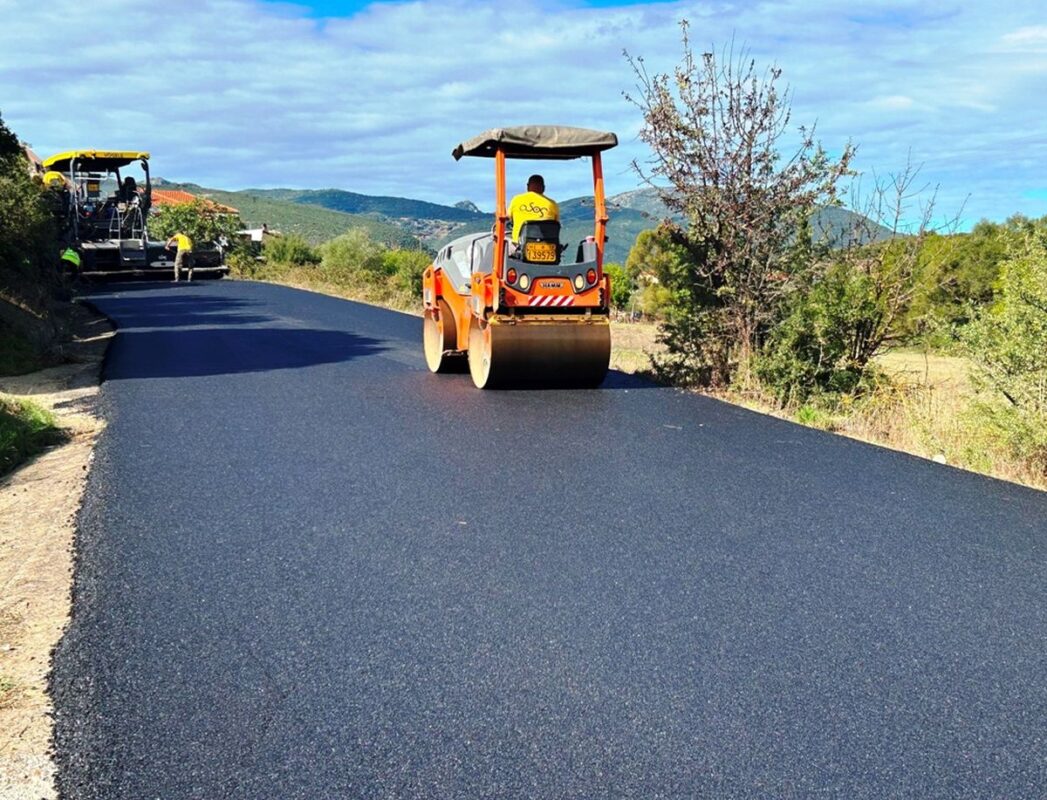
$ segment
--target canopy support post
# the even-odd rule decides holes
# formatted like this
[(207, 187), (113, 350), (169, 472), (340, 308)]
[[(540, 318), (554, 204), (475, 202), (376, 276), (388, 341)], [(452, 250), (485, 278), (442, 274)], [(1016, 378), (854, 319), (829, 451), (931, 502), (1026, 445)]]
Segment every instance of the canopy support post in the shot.
[(592, 166), (594, 182), (594, 193), (595, 237), (597, 249), (597, 257), (598, 267), (602, 269), (606, 236), (606, 230), (608, 219), (606, 209), (604, 179), (600, 152), (594, 152), (592, 156)]

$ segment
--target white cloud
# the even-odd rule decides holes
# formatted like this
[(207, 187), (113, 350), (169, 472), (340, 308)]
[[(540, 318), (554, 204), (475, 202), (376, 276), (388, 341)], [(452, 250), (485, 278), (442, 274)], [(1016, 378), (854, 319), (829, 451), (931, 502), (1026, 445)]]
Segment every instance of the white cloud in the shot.
[[(439, 0), (373, 5), (353, 17), (318, 21), (291, 7), (246, 0), (198, 0), (176, 4), (141, 3), (134, 0), (0, 1), (0, 109), (10, 125), (44, 153), (85, 145), (151, 149), (155, 174), (225, 187), (272, 186), (334, 187), (447, 201), (468, 197), (490, 206), (490, 164), (452, 161), (450, 151), (459, 140), (493, 125), (547, 121), (617, 130), (624, 145), (607, 158), (609, 188), (616, 192), (636, 186), (627, 164), (644, 153), (636, 139), (639, 113), (620, 96), (635, 82), (621, 50), (642, 56), (653, 70), (671, 69), (680, 54), (676, 19), (688, 16), (695, 47), (745, 42), (759, 61), (781, 64), (794, 93), (794, 121), (817, 121), (822, 142), (836, 151), (850, 138), (859, 144), (859, 167), (883, 172), (902, 166), (910, 149), (931, 183), (941, 183), (941, 204), (956, 207), (969, 192), (968, 216), (1047, 212), (1042, 196), (1047, 149), (1036, 114), (1045, 66), (1034, 57), (1046, 33), (1034, 10), (1008, 9), (986, 2), (899, 0), (887, 11), (865, 11), (846, 0), (769, 0), (754, 6), (717, 0), (595, 9), (546, 1), (506, 6)], [(586, 184), (582, 169), (550, 169), (561, 197), (582, 192)], [(97, 32), (99, 19), (106, 20), (104, 35), (55, 35), (59, 32)]]
[(1001, 40), (1005, 46), (1015, 49), (1042, 53), (1047, 52), (1047, 25), (1036, 25), (1023, 27), (1002, 36)]

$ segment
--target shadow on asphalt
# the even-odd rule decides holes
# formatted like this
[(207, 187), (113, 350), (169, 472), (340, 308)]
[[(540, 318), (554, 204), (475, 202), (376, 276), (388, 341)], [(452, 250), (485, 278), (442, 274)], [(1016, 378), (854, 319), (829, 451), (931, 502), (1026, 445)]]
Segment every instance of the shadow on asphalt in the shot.
[(598, 389), (603, 390), (663, 389), (666, 387), (653, 381), (653, 380), (630, 373), (621, 372), (616, 370), (610, 370), (607, 375), (604, 381)]
[[(292, 369), (343, 362), (379, 353), (386, 349), (378, 340), (339, 331), (311, 329), (266, 328), (209, 328), (122, 331), (112, 346), (105, 370), (104, 380), (192, 377)], [(171, 352), (181, 353), (181, 357), (171, 358)]]
[(247, 309), (262, 305), (256, 302), (216, 297), (187, 296), (183, 297), (151, 297), (147, 303), (138, 298), (107, 297), (99, 304), (120, 329), (135, 329), (140, 328), (159, 329), (205, 325), (214, 326), (259, 324), (275, 320), (272, 316), (248, 312)]

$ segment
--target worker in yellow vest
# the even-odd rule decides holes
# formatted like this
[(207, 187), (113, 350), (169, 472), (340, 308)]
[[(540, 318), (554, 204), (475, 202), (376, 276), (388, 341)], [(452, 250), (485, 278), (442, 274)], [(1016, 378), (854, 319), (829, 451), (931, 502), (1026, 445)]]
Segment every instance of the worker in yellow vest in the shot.
[(175, 257), (174, 272), (174, 281), (179, 282), (180, 274), (183, 269), (187, 270), (188, 281), (192, 281), (193, 267), (193, 243), (191, 238), (185, 234), (180, 232), (172, 235), (165, 245), (166, 249), (177, 248)]

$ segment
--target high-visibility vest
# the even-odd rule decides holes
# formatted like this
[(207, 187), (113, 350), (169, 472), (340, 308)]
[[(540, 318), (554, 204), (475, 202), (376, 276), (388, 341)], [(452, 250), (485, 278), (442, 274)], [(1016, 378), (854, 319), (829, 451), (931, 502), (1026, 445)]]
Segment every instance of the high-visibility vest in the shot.
[(74, 249), (68, 248), (62, 252), (60, 259), (69, 263), (78, 268), (80, 267), (81, 263), (80, 254)]

